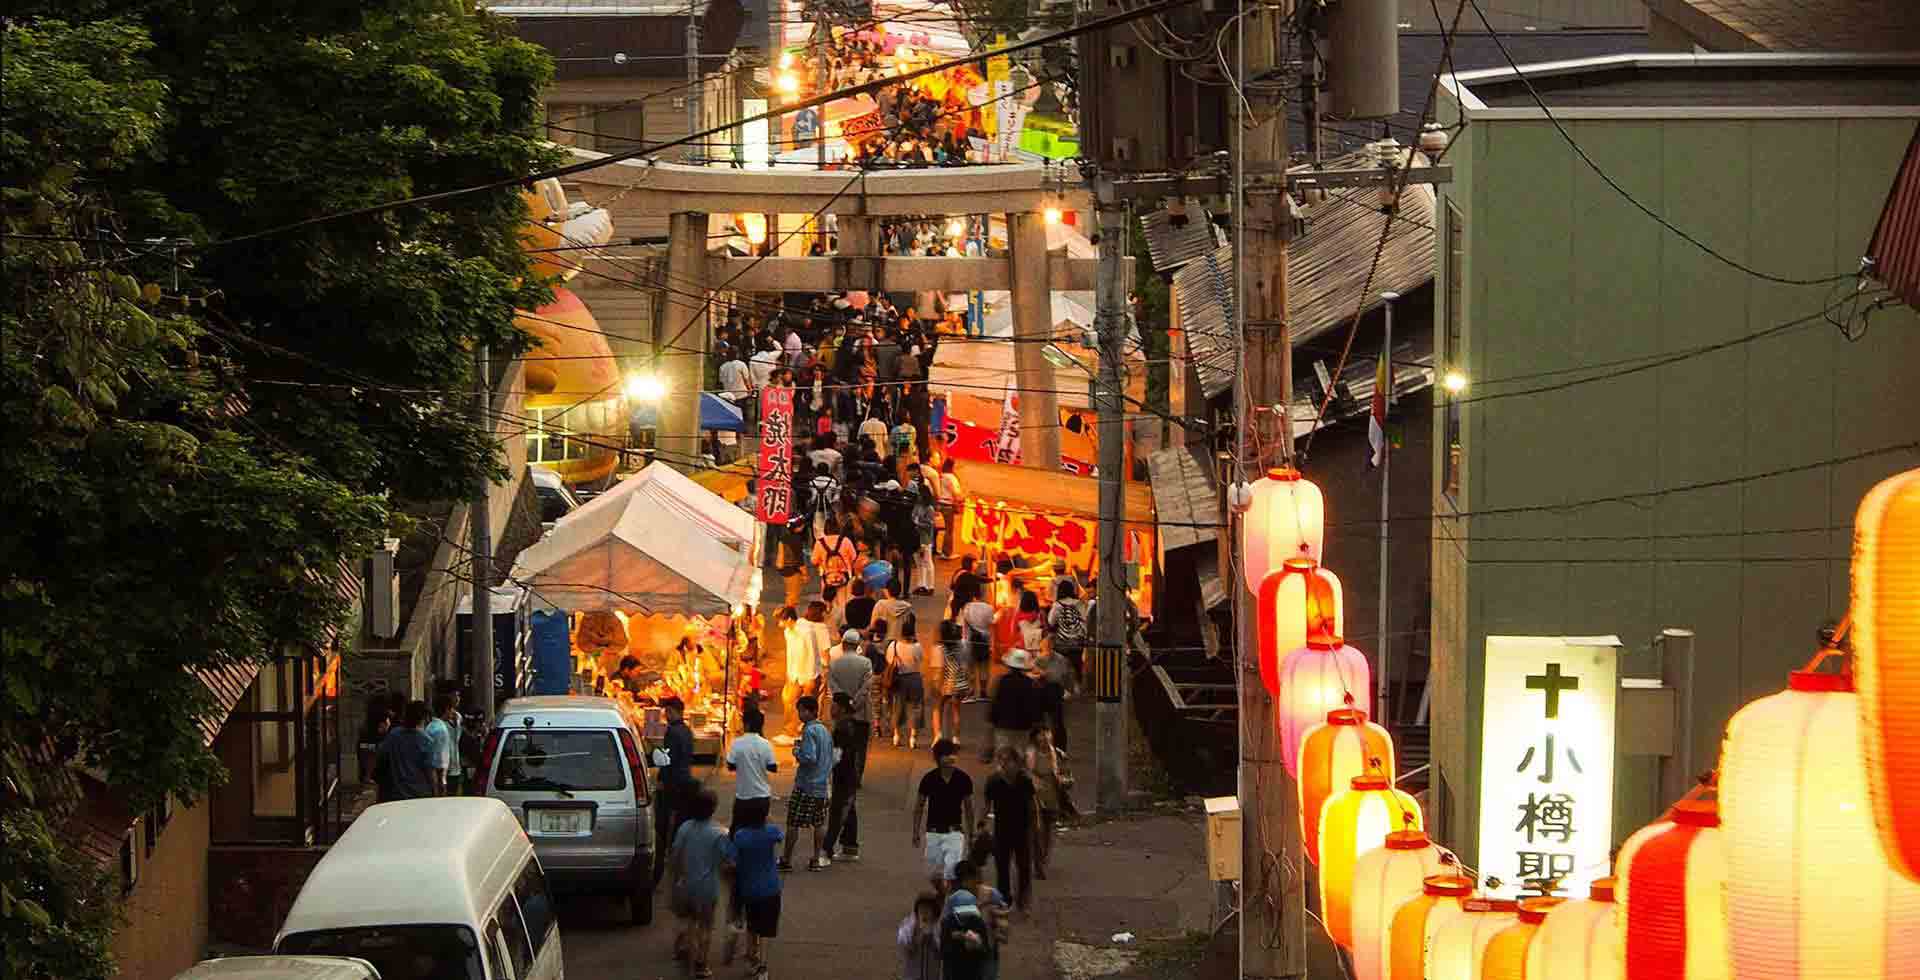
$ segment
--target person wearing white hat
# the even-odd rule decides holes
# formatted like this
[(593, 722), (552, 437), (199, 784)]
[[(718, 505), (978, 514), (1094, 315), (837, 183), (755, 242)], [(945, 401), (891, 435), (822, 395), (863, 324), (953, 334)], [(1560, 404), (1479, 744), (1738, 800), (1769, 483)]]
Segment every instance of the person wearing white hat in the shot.
[(989, 721), (993, 728), (993, 740), (982, 752), (983, 761), (992, 761), (997, 750), (1004, 748), (1023, 749), (1034, 726), (1040, 723), (1044, 715), (1041, 687), (1031, 675), (1033, 660), (1028, 651), (1016, 647), (1002, 659), (1008, 672), (996, 682), (989, 711)]

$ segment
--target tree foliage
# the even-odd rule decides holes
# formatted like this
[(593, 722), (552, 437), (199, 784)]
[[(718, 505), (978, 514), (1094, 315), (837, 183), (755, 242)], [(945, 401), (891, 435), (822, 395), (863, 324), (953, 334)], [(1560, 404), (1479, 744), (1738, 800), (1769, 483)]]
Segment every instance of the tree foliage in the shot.
[(533, 127), (550, 62), (488, 17), (446, 1), (169, 4), (82, 1), (17, 8), (1, 30), (7, 125), (0, 132), (0, 274), (0, 407), (9, 516), (0, 538), (0, 746), (0, 808), (8, 873), (0, 878), (0, 928), (10, 977), (106, 976), (109, 912), (60, 838), (49, 766), (85, 765), (138, 809), (171, 794), (192, 801), (224, 777), (200, 727), (213, 705), (196, 671), (321, 645), (346, 611), (334, 585), (342, 563), (366, 554), (388, 530), (392, 499), (452, 497), (499, 467), (489, 431), (466, 417), (464, 399), (420, 394), (470, 388), (472, 344), (520, 349), (512, 311), (548, 299), (527, 271), (515, 231), (525, 212), (515, 187), (225, 243), (250, 233), (418, 194), (519, 177), (552, 161)]

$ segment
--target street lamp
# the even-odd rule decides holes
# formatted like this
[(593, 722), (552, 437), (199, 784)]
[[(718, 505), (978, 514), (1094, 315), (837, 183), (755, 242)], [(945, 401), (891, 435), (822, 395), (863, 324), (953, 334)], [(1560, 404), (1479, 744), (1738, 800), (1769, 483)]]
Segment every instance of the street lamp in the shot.
[(1062, 210), (1056, 207), (1046, 207), (1043, 212), (1043, 219), (1046, 225), (1056, 225), (1060, 223), (1062, 219)]
[(659, 401), (666, 393), (664, 382), (657, 375), (636, 373), (628, 376), (625, 382), (624, 390), (627, 397), (637, 401), (651, 403)]
[(776, 86), (779, 92), (789, 96), (797, 94), (799, 89), (799, 78), (794, 72), (782, 70), (776, 78)]
[(1457, 370), (1450, 370), (1445, 373), (1442, 383), (1445, 390), (1450, 394), (1457, 395), (1464, 391), (1468, 386), (1468, 379), (1464, 373)]

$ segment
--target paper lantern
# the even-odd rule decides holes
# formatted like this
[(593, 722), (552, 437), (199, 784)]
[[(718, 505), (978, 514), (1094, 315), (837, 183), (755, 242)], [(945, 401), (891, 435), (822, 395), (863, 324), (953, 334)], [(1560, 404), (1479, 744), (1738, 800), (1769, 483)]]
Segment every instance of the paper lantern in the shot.
[(1635, 832), (1620, 849), (1616, 864), (1616, 927), (1626, 980), (1728, 980), (1730, 976), (1724, 889), (1727, 877), (1726, 847), (1715, 800), (1685, 799), (1673, 806), (1664, 819)]
[(1869, 789), (1882, 846), (1892, 867), (1908, 879), (1920, 881), (1920, 469), (1913, 469), (1880, 483), (1866, 495), (1857, 513), (1853, 569), (1852, 624)]
[(1488, 944), (1479, 976), (1483, 980), (1556, 980), (1549, 974), (1529, 973), (1528, 968), (1529, 956), (1537, 940), (1538, 934), (1550, 911), (1565, 900), (1557, 897), (1530, 897), (1520, 900), (1517, 916), (1518, 921), (1497, 933)]
[(1591, 883), (1588, 898), (1565, 902), (1552, 909), (1545, 919), (1529, 948), (1525, 971), (1527, 977), (1554, 980), (1621, 980), (1623, 974), (1616, 920), (1615, 878), (1600, 878)]
[(1470, 898), (1474, 885), (1473, 879), (1458, 875), (1435, 875), (1424, 880), (1422, 894), (1405, 903), (1394, 913), (1387, 937), (1387, 980), (1423, 980), (1426, 976), (1425, 959), (1437, 931), (1464, 913), (1464, 903)]
[(1426, 880), (1445, 871), (1444, 853), (1420, 830), (1389, 833), (1383, 846), (1364, 853), (1356, 863), (1353, 875), (1351, 913), (1353, 928), (1353, 958), (1356, 980), (1385, 980), (1389, 961), (1391, 925), (1400, 907), (1422, 896)]
[(1251, 483), (1251, 506), (1243, 519), (1241, 540), (1245, 574), (1243, 580), (1250, 591), (1256, 590), (1269, 574), (1289, 558), (1307, 558), (1319, 563), (1323, 560), (1324, 510), (1321, 492), (1315, 484), (1302, 478), (1298, 471), (1290, 468), (1273, 468), (1261, 479)]
[(1740, 980), (1904, 980), (1920, 976), (1920, 887), (1892, 871), (1874, 827), (1861, 744), (1860, 706), (1849, 675), (1800, 671), (1792, 675), (1789, 690), (1749, 703), (1730, 719), (1725, 740), (1719, 793), (1728, 851), (1727, 914), (1732, 970)]
[(1436, 931), (1428, 954), (1426, 980), (1479, 980), (1488, 946), (1496, 935), (1517, 921), (1518, 903), (1513, 899), (1470, 898), (1462, 904), (1462, 913)]
[(1401, 830), (1423, 830), (1422, 812), (1413, 797), (1396, 789), (1381, 775), (1371, 774), (1351, 779), (1350, 788), (1325, 802), (1321, 816), (1319, 835), (1320, 866), (1319, 887), (1321, 915), (1330, 937), (1340, 946), (1351, 949), (1354, 937), (1351, 912), (1355, 869), (1360, 856), (1385, 844), (1389, 834)]
[(1373, 696), (1370, 669), (1364, 655), (1335, 636), (1320, 636), (1289, 652), (1280, 662), (1276, 717), (1284, 763), (1290, 775), (1298, 778), (1300, 746), (1308, 729), (1322, 722), (1329, 712), (1353, 703), (1370, 705)]
[[(1316, 863), (1319, 859), (1318, 834), (1320, 812), (1327, 799), (1351, 785), (1353, 779), (1371, 772), (1378, 772), (1391, 784), (1396, 777), (1393, 744), (1386, 729), (1367, 721), (1365, 712), (1349, 707), (1327, 712), (1325, 721), (1309, 729), (1302, 738), (1296, 785), (1299, 791), (1302, 838), (1308, 859)], [(1419, 882), (1416, 878), (1412, 885), (1417, 892)]]
[(1271, 697), (1279, 694), (1278, 663), (1286, 652), (1305, 645), (1311, 637), (1318, 635), (1339, 636), (1344, 628), (1341, 585), (1337, 576), (1308, 559), (1288, 559), (1261, 582), (1255, 608), (1261, 679)]

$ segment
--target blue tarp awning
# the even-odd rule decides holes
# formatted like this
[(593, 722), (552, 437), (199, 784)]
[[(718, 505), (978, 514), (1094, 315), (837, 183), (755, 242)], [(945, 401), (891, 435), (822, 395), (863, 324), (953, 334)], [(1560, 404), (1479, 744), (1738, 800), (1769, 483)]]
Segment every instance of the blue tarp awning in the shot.
[[(712, 393), (702, 393), (700, 401), (700, 429), (741, 432), (746, 428), (741, 411), (735, 404)], [(642, 404), (632, 411), (630, 418), (634, 424), (644, 428), (656, 426), (658, 422), (658, 409), (656, 405)]]

